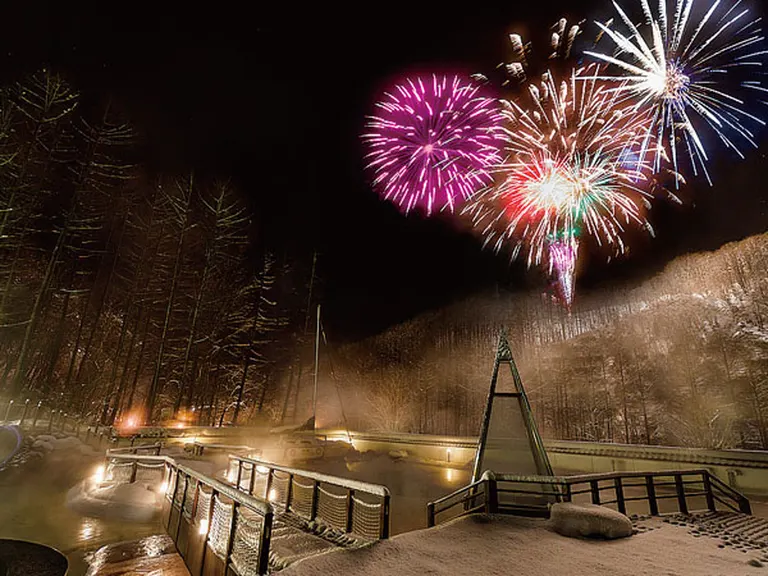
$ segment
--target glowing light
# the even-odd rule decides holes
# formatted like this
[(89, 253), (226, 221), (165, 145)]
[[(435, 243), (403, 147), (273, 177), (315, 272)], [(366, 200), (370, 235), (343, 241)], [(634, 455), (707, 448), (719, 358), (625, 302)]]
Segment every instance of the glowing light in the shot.
[(198, 533), (201, 535), (206, 535), (208, 531), (208, 519), (201, 519), (200, 522), (198, 529)]
[(447, 468), (445, 470), (445, 477), (448, 482), (454, 482), (455, 472), (453, 469)]
[(261, 474), (266, 474), (269, 472), (269, 468), (265, 466), (261, 465), (257, 465), (256, 467), (256, 471)]
[(277, 490), (273, 488), (269, 490), (268, 496), (268, 500), (269, 502), (273, 502), (277, 500), (278, 496)]
[(165, 481), (160, 484), (159, 488), (159, 492), (162, 494), (166, 494), (168, 490), (169, 486), (168, 482), (166, 481)]
[(105, 466), (100, 464), (95, 470), (92, 476), (92, 480), (96, 483), (100, 483), (104, 482), (105, 478)]
[(741, 1), (709, 0), (701, 10), (693, 11), (694, 0), (660, 0), (655, 14), (647, 0), (640, 0), (645, 23), (637, 26), (618, 3), (613, 2), (623, 28), (596, 23), (617, 48), (612, 53), (592, 51), (585, 53), (613, 67), (617, 71), (602, 78), (621, 83), (612, 89), (631, 101), (635, 111), (652, 111), (652, 118), (646, 128), (640, 157), (653, 156), (654, 169), (658, 171), (671, 152), (673, 168), (678, 172), (678, 156), (688, 156), (694, 175), (703, 172), (711, 184), (706, 164), (710, 158), (701, 128), (712, 129), (719, 141), (743, 158), (739, 145), (745, 143), (757, 148), (753, 128), (766, 125), (763, 120), (749, 111), (749, 103), (765, 102), (767, 89), (760, 80), (767, 51), (760, 26), (760, 18), (751, 16)]
[(235, 483), (237, 479), (237, 472), (234, 470), (229, 470), (226, 475), (226, 477), (227, 481), (231, 483)]
[(394, 203), (406, 214), (418, 206), (428, 214), (443, 209), (452, 211), (478, 189), (492, 182), (486, 166), (498, 162), (498, 144), (500, 139), (497, 129), (501, 117), (498, 105), (494, 99), (487, 96), (480, 84), (461, 77), (434, 76), (408, 79), (397, 85), (376, 105), (381, 115), (370, 117), (366, 126), (369, 131), (362, 136), (367, 149), (367, 166), (374, 174), (373, 187), (386, 199)]

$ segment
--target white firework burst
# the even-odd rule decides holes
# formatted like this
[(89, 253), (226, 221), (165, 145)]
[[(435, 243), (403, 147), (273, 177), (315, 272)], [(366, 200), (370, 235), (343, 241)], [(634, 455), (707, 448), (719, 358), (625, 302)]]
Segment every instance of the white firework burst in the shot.
[(763, 119), (749, 111), (749, 104), (756, 102), (768, 103), (768, 91), (759, 78), (764, 74), (764, 61), (767, 54), (760, 25), (761, 19), (752, 15), (742, 0), (731, 2), (724, 0), (660, 0), (656, 15), (646, 0), (640, 0), (645, 21), (644, 25), (636, 25), (615, 1), (614, 6), (627, 31), (622, 32), (614, 26), (597, 23), (603, 33), (612, 40), (616, 48), (611, 54), (589, 50), (585, 54), (620, 69), (619, 74), (603, 78), (621, 82), (613, 89), (635, 100), (635, 109), (652, 109), (652, 120), (648, 125), (641, 156), (654, 155), (653, 166), (658, 171), (664, 161), (671, 159), (674, 171), (678, 172), (679, 157), (683, 154), (689, 156), (694, 176), (703, 173), (711, 184), (707, 163), (711, 158), (701, 128), (711, 128), (719, 141), (743, 158), (740, 147), (745, 143), (757, 148), (754, 127), (766, 125)]

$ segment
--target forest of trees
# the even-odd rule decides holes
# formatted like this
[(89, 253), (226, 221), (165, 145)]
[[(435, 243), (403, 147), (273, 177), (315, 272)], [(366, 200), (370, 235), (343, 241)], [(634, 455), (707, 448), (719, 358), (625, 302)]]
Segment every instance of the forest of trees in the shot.
[[(723, 448), (768, 449), (768, 234), (724, 246), (716, 252), (688, 255), (672, 261), (663, 272), (632, 289), (616, 287), (580, 296), (570, 315), (547, 295), (502, 294), (479, 297), (415, 319), (369, 340), (338, 350), (337, 375), (345, 389), (345, 414), (351, 428), (476, 436), (488, 389), (499, 329), (505, 327), (543, 436), (558, 439)], [(338, 421), (337, 398), (328, 396), (327, 409)]]
[(29, 398), (108, 425), (129, 414), (144, 422), (173, 419), (183, 414), (202, 424), (243, 423), (263, 415), (281, 418), (282, 396), (276, 385), (301, 348), (315, 270), (311, 254), (300, 256), (275, 248), (258, 232), (247, 198), (228, 181), (202, 179), (193, 174), (150, 174), (143, 166), (138, 137), (130, 123), (111, 103), (86, 102), (66, 80), (46, 69), (0, 90), (0, 397)]

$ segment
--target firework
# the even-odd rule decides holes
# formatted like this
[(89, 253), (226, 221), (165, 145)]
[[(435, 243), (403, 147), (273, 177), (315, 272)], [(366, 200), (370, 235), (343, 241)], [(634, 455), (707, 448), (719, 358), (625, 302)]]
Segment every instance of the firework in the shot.
[(433, 77), (410, 79), (396, 86), (377, 106), (380, 111), (378, 116), (370, 117), (366, 127), (370, 130), (362, 137), (368, 148), (367, 167), (374, 172), (373, 187), (386, 199), (396, 203), (406, 214), (418, 206), (429, 215), (435, 210), (447, 209), (454, 212), (456, 205), (467, 199), (477, 190), (489, 184), (491, 179), (486, 167), (499, 162), (499, 136), (496, 129), (502, 119), (497, 101), (485, 95), (480, 84), (457, 77)]
[(575, 271), (579, 244), (578, 239), (572, 237), (565, 240), (554, 240), (549, 244), (550, 266), (554, 269), (559, 288), (561, 298), (570, 309), (574, 296), (574, 289)]
[(472, 217), (474, 226), (497, 251), (510, 243), (514, 245), (513, 258), (526, 248), (528, 266), (541, 264), (547, 256), (552, 238), (572, 239), (587, 234), (600, 246), (610, 246), (617, 255), (625, 252), (624, 232), (629, 224), (653, 232), (644, 215), (649, 203), (653, 181), (647, 165), (637, 159), (638, 134), (642, 134), (643, 115), (629, 115), (615, 105), (617, 97), (597, 77), (599, 67), (591, 66), (572, 73), (568, 81), (558, 84), (552, 74), (547, 74), (539, 85), (530, 85), (531, 106), (528, 110), (513, 102), (508, 102), (505, 111), (505, 161), (492, 168), (496, 183), (479, 191), (461, 212)]
[(674, 170), (678, 172), (678, 157), (684, 154), (689, 159), (694, 174), (703, 173), (711, 184), (706, 162), (710, 159), (701, 127), (713, 130), (718, 140), (741, 156), (740, 145), (757, 146), (752, 128), (765, 122), (748, 111), (750, 100), (765, 100), (768, 90), (756, 78), (766, 54), (758, 18), (752, 16), (741, 0), (733, 2), (722, 0), (709, 1), (708, 7), (694, 14), (694, 0), (660, 0), (656, 15), (646, 0), (640, 0), (645, 19), (644, 26), (635, 25), (615, 1), (614, 6), (628, 33), (604, 24), (597, 23), (603, 33), (610, 38), (617, 48), (616, 53), (584, 52), (590, 56), (615, 67), (621, 72), (616, 75), (606, 75), (604, 79), (620, 83), (615, 90), (634, 101), (634, 110), (651, 109), (652, 116), (644, 136), (640, 154), (653, 156), (653, 168), (658, 171), (670, 154)]

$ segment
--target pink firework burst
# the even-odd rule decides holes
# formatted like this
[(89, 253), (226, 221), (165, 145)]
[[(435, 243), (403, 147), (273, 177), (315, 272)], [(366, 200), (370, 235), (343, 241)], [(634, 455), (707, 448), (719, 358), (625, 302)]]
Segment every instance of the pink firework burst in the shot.
[(368, 149), (366, 167), (374, 172), (373, 186), (381, 196), (394, 203), (406, 214), (418, 206), (429, 215), (434, 211), (446, 209), (453, 212), (456, 206), (468, 198), (477, 190), (490, 184), (492, 180), (487, 168), (499, 162), (499, 148), (502, 138), (499, 129), (502, 118), (498, 102), (484, 93), (483, 87), (478, 83), (455, 76), (451, 77), (434, 75), (430, 78), (412, 78), (397, 85), (376, 105), (380, 110), (379, 116), (370, 117), (363, 139)]

